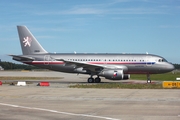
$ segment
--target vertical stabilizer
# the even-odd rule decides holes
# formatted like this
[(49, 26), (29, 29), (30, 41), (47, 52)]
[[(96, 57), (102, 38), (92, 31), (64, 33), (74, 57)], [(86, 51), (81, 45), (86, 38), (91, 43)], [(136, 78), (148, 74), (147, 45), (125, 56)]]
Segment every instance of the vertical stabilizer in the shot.
[(17, 26), (19, 37), (20, 42), (22, 50), (23, 55), (36, 54), (40, 54), (47, 53), (47, 52), (40, 44), (28, 29), (26, 26)]

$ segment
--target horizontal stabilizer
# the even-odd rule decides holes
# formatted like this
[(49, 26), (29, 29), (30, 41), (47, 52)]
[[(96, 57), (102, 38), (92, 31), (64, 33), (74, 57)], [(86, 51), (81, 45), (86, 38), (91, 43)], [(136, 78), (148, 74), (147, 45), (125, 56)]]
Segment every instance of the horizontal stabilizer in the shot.
[(13, 60), (22, 61), (34, 61), (34, 58), (26, 56), (22, 56), (14, 55), (8, 55), (13, 57)]

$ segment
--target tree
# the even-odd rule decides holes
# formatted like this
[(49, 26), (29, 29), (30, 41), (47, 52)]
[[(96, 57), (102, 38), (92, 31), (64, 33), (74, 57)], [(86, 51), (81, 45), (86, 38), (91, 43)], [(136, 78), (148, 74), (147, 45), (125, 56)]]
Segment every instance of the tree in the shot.
[(17, 69), (26, 70), (39, 69), (39, 68), (34, 66), (22, 64), (17, 64), (9, 62), (3, 62), (5, 61), (1, 62), (0, 61), (0, 66), (1, 66), (6, 70), (12, 70)]

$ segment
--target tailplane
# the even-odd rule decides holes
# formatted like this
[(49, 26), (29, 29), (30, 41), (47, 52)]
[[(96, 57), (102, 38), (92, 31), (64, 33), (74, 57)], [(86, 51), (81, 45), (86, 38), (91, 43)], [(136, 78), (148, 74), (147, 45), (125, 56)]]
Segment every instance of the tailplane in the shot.
[(33, 35), (28, 29), (26, 26), (17, 26), (19, 37), (19, 38), (21, 45), (23, 55), (38, 54), (43, 54), (48, 52), (40, 45), (40, 44)]

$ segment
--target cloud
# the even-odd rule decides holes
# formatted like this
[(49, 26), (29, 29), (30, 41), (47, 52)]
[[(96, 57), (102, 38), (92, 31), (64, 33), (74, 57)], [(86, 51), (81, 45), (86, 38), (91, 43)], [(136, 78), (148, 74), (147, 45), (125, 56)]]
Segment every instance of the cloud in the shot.
[(41, 15), (101, 15), (118, 14), (166, 14), (168, 11), (165, 9), (169, 6), (162, 4), (147, 0), (135, 0), (137, 1), (131, 0), (114, 0), (110, 2), (109, 2), (93, 4), (83, 4), (79, 5), (69, 6), (63, 9), (54, 11), (46, 11), (34, 12), (34, 14)]
[(142, 8), (144, 7), (140, 8), (141, 7), (137, 8), (139, 7), (135, 8), (137, 7), (134, 7), (130, 8), (126, 8), (114, 9), (109, 12), (112, 14), (167, 14), (165, 12), (155, 8)]
[(37, 12), (34, 14), (43, 15), (101, 15), (118, 14), (166, 14), (166, 12), (162, 10), (155, 8), (149, 8), (137, 7), (121, 8), (100, 8), (102, 9), (98, 8), (85, 8), (81, 7), (83, 8), (75, 8), (67, 10), (61, 11), (57, 11), (45, 12), (41, 12), (37, 13)]
[(59, 12), (61, 14), (102, 14), (106, 11), (103, 10), (91, 8), (75, 8), (70, 10)]
[(80, 15), (85, 14), (83, 15), (92, 14), (104, 14), (105, 10), (93, 8), (89, 8), (85, 7), (77, 8), (76, 7), (68, 10), (53, 11), (49, 11), (43, 12), (45, 11), (41, 12), (36, 12), (33, 14), (42, 15), (79, 15), (82, 14)]

